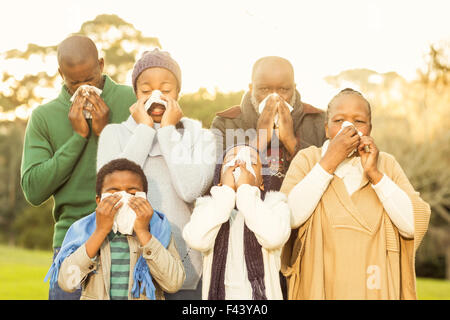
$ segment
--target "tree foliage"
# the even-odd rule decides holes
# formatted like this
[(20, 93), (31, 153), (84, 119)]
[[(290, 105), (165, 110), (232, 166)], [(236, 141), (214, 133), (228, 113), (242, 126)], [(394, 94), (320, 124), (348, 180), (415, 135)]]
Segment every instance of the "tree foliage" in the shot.
[[(105, 57), (105, 71), (111, 78), (120, 83), (124, 83), (128, 72), (132, 69), (137, 54), (142, 50), (161, 46), (158, 38), (144, 36), (141, 31), (135, 29), (133, 25), (123, 20), (116, 15), (104, 15), (97, 16), (94, 20), (84, 22), (79, 31), (74, 33), (88, 36), (95, 42), (99, 50), (100, 56)], [(56, 69), (49, 74), (45, 72), (39, 72), (35, 74), (28, 74), (20, 78), (2, 69), (2, 82), (9, 86), (8, 92), (0, 92), (0, 112), (10, 111), (20, 106), (24, 106), (28, 108), (39, 105), (43, 101), (43, 97), (38, 93), (40, 88), (52, 88), (59, 87), (59, 76)], [(56, 59), (57, 45), (49, 46), (41, 46), (37, 44), (29, 44), (24, 52), (16, 49), (7, 51), (1, 56), (5, 61), (12, 60), (28, 60), (34, 57), (39, 57), (43, 62), (48, 63), (52, 61), (56, 66)]]

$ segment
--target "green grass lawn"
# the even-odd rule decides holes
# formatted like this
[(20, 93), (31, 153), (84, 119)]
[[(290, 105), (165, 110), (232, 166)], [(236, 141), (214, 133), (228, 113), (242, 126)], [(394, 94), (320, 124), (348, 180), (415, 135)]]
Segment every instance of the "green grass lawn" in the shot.
[[(17, 248), (0, 245), (0, 300), (24, 300), (46, 300), (48, 297), (48, 292), (49, 284), (42, 282), (50, 266), (52, 256), (52, 252), (44, 251), (36, 251)], [(418, 294), (419, 298), (425, 300), (429, 299), (450, 300), (450, 281), (424, 278), (418, 278), (417, 281)]]

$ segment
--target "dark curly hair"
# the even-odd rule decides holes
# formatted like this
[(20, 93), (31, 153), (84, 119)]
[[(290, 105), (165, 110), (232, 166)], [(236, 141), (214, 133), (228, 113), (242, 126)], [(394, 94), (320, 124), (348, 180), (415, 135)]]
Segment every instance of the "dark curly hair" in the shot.
[(119, 158), (121, 159), (116, 159), (111, 161), (106, 164), (99, 170), (97, 174), (96, 187), (96, 195), (101, 197), (101, 189), (102, 191), (104, 181), (106, 176), (114, 172), (119, 171), (129, 171), (134, 173), (140, 177), (142, 182), (143, 190), (146, 194), (148, 190), (148, 183), (145, 174), (139, 165), (132, 161), (128, 160), (124, 158)]

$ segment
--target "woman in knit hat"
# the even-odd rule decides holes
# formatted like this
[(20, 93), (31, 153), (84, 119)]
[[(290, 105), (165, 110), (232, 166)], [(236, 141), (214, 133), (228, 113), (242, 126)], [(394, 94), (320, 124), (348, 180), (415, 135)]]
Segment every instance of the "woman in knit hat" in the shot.
[(426, 232), (430, 216), (430, 207), (414, 189), (399, 164), (392, 155), (380, 151), (370, 135), (372, 128), (370, 103), (360, 93), (349, 88), (343, 90), (332, 99), (327, 109), (326, 135), (328, 139), (321, 148), (313, 146), (300, 151), (292, 161), (281, 189), (288, 197), (288, 202), (291, 212), (292, 237), (283, 250), (282, 259), (282, 270), (288, 281), (288, 299), (370, 299), (416, 299), (415, 274), (414, 260), (416, 251)]
[(132, 83), (138, 101), (130, 107), (130, 117), (125, 122), (105, 127), (99, 139), (97, 159), (97, 170), (110, 161), (117, 158), (125, 158), (133, 161), (141, 166), (148, 178), (148, 200), (155, 210), (165, 213), (171, 223), (174, 238), (186, 272), (186, 279), (182, 288), (178, 293), (166, 295), (166, 299), (201, 299), (201, 284), (202, 261), (200, 253), (186, 246), (181, 234), (184, 226), (189, 220), (191, 212), (191, 203), (208, 190), (213, 178), (215, 162), (215, 141), (211, 131), (203, 129), (199, 121), (183, 117), (183, 113), (177, 101), (181, 87), (181, 71), (179, 66), (169, 53), (156, 49), (145, 52), (135, 64), (132, 75)]
[(188, 244), (203, 253), (203, 278), (202, 299), (209, 300), (283, 300), (280, 282), (280, 257), (282, 248), (290, 234), (290, 213), (284, 193), (272, 191), (264, 192), (264, 181), (270, 176), (262, 175), (263, 166), (256, 149), (247, 145), (237, 145), (226, 151), (223, 158), (216, 166), (213, 185), (209, 195), (198, 199), (190, 220), (183, 230), (183, 236)]

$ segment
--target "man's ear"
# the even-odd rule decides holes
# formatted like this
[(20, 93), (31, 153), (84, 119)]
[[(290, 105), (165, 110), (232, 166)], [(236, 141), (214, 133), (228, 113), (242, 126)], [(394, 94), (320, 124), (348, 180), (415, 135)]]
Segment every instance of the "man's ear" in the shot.
[(249, 86), (249, 92), (252, 93), (252, 89), (253, 89), (252, 83), (250, 83)]
[(63, 80), (64, 80), (64, 76), (61, 70), (61, 68), (58, 68), (58, 72)]
[(104, 58), (101, 58), (98, 60), (101, 73), (103, 73), (104, 65)]
[(330, 139), (329, 135), (328, 122), (325, 123), (325, 128), (326, 138)]
[(98, 206), (101, 200), (101, 199), (97, 194), (96, 198), (96, 202), (97, 206)]

